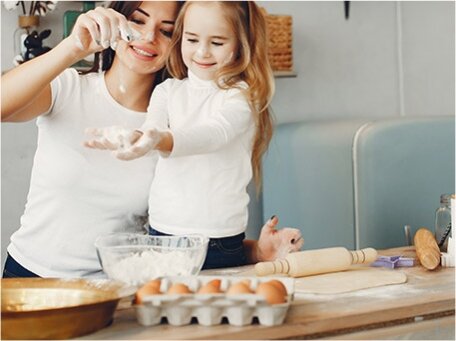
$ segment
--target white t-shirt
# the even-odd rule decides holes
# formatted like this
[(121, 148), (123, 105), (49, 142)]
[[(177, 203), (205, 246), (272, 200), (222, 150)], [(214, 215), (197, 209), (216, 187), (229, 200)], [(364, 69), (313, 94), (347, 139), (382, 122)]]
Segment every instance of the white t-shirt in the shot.
[(101, 235), (117, 232), (136, 232), (141, 231), (147, 211), (147, 198), (156, 163), (157, 154), (129, 162), (119, 160), (112, 156), (110, 152), (90, 149), (83, 146), (83, 142), (88, 138), (83, 131), (88, 127), (102, 127), (118, 125), (136, 130), (144, 122), (145, 114), (124, 108), (111, 97), (104, 82), (104, 73), (79, 76), (74, 69), (68, 69), (52, 82), (52, 106), (50, 112), (37, 119), (38, 133), (38, 142), (32, 172), (30, 187), (24, 214), (21, 219), (21, 227), (12, 236), (8, 251), (11, 256), (27, 269), (43, 277), (63, 277), (102, 276), (101, 269), (94, 245), (95, 239)]
[[(251, 157), (255, 125), (251, 109), (243, 91), (236, 89), (222, 90), (213, 82), (199, 79), (191, 72), (185, 80), (169, 79), (157, 87), (152, 95), (148, 112), (148, 118), (142, 129), (149, 127), (170, 130), (175, 141), (172, 154), (160, 156), (157, 165), (149, 196), (149, 224), (155, 229), (162, 232), (172, 234), (201, 233), (209, 237), (216, 238), (231, 236), (244, 232), (247, 225), (249, 196), (246, 189), (252, 177)], [(248, 85), (241, 83), (243, 89)]]

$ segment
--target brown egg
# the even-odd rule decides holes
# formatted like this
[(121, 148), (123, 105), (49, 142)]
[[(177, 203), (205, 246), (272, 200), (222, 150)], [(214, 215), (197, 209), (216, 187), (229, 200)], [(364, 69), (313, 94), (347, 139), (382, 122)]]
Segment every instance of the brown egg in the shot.
[(215, 279), (208, 282), (200, 287), (197, 293), (202, 294), (208, 294), (221, 293), (222, 291), (220, 290), (221, 280), (219, 279)]
[(191, 294), (192, 292), (187, 285), (186, 285), (182, 283), (173, 283), (169, 289), (168, 288), (167, 294)]
[(227, 295), (246, 294), (252, 294), (253, 292), (250, 288), (249, 281), (242, 281), (233, 284), (230, 286), (226, 293)]
[(279, 289), (283, 295), (283, 296), (287, 296), (288, 295), (287, 290), (285, 286), (282, 281), (276, 280), (271, 280), (266, 283), (269, 283)]
[(285, 296), (281, 290), (274, 285), (268, 282), (264, 282), (259, 284), (256, 290), (256, 294), (263, 296), (269, 304), (277, 304), (284, 303), (286, 300)]
[(141, 304), (145, 296), (152, 295), (161, 294), (160, 289), (161, 281), (157, 279), (156, 280), (152, 280), (143, 285), (136, 293), (135, 298), (135, 303), (137, 304)]

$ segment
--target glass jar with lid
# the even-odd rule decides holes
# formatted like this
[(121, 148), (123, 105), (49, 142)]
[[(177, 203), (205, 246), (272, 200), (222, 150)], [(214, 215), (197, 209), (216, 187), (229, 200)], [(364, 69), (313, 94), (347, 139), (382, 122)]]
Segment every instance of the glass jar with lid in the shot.
[(447, 250), (447, 241), (451, 231), (451, 200), (452, 194), (442, 194), (440, 197), (440, 207), (436, 210), (435, 215), (435, 237), (441, 251), (444, 252)]

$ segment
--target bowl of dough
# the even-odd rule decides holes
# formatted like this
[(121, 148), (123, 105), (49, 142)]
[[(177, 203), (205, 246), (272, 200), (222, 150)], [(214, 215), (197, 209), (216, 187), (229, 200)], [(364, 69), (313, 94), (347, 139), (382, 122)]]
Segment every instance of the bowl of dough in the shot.
[(121, 281), (131, 285), (141, 285), (152, 279), (165, 276), (191, 276), (199, 273), (203, 265), (207, 251), (209, 239), (203, 235), (195, 234), (172, 236), (156, 236), (128, 233), (117, 233), (98, 237), (95, 243), (99, 260), (105, 273), (109, 278)]

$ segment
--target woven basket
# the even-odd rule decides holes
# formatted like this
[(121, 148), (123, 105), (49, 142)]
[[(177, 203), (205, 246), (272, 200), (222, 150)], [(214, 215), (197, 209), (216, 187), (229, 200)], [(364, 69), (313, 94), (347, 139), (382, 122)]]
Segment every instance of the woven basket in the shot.
[(292, 48), (292, 17), (288, 15), (272, 15), (267, 13), (266, 10), (262, 9), (266, 19), (268, 35), (268, 48), (269, 60), (274, 71), (292, 71), (293, 67)]

